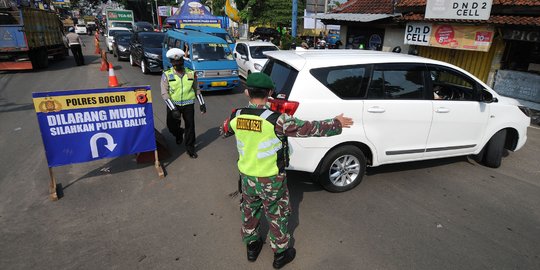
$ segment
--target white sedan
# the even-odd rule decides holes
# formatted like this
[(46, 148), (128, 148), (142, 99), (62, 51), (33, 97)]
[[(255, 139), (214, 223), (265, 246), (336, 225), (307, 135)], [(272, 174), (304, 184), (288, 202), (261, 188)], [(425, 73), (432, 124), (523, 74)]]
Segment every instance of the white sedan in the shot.
[(237, 63), (239, 71), (239, 76), (246, 78), (251, 73), (256, 72), (260, 72), (268, 60), (264, 52), (269, 51), (276, 51), (280, 49), (270, 42), (256, 41), (238, 41), (234, 49), (233, 54), (234, 58)]

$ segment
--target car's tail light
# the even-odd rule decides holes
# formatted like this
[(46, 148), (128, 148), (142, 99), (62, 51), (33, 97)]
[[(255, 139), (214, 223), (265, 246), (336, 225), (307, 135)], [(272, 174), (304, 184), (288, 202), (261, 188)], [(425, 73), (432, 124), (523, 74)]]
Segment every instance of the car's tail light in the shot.
[(299, 105), (299, 102), (293, 101), (289, 101), (281, 99), (270, 99), (269, 101), (271, 105), (271, 110), (276, 112), (285, 113), (290, 115), (294, 115), (294, 114), (297, 109)]

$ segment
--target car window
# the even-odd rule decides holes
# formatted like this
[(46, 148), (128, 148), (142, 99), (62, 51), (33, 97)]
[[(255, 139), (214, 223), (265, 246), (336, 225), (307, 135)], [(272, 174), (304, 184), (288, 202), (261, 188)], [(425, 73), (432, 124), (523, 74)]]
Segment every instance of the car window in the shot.
[(341, 98), (346, 99), (350, 99), (365, 98), (366, 94), (366, 87), (369, 77), (367, 76), (370, 66), (361, 65), (363, 66), (344, 66), (325, 68), (312, 69), (310, 72), (315, 78), (329, 89), (335, 94)]
[(473, 79), (459, 72), (446, 67), (431, 65), (428, 67), (429, 71), (429, 78), (431, 82), (431, 90), (434, 100), (450, 100), (473, 101), (478, 100), (478, 96), (475, 85), (476, 85)]
[(161, 35), (152, 34), (150, 35), (139, 35), (139, 39), (141, 43), (144, 47), (153, 48), (160, 48), (162, 44), (163, 40), (163, 36)]
[(368, 89), (368, 99), (424, 99), (424, 68), (422, 65), (392, 64), (386, 64), (382, 65), (375, 65)]
[(133, 27), (132, 23), (126, 22), (114, 22), (110, 25), (113, 27), (124, 27), (129, 29), (133, 29)]
[(273, 98), (287, 99), (290, 93), (295, 81), (298, 74), (298, 71), (286, 64), (280, 61), (274, 59), (270, 59), (264, 67), (262, 72), (270, 76), (275, 85), (275, 90), (273, 94)]
[(169, 37), (168, 40), (168, 47), (170, 48), (174, 47), (175, 39), (171, 37)]
[(238, 44), (236, 48), (237, 52), (238, 53), (242, 55), (246, 55), (247, 54), (246, 47), (244, 44)]
[(252, 58), (257, 59), (266, 59), (267, 57), (267, 56), (263, 54), (265, 51), (273, 51), (278, 50), (278, 48), (274, 46), (250, 46), (250, 54)]

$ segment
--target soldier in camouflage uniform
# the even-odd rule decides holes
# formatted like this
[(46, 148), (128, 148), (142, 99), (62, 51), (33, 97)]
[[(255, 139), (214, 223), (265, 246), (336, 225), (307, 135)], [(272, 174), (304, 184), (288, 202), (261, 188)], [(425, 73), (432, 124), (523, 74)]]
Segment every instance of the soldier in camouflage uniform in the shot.
[(263, 209), (269, 224), (270, 243), (274, 253), (273, 267), (279, 269), (294, 259), (297, 250), (289, 246), (290, 237), (287, 227), (290, 214), (289, 195), (285, 168), (288, 162), (288, 156), (287, 137), (331, 136), (341, 134), (342, 128), (349, 128), (353, 123), (352, 119), (341, 115), (334, 118), (321, 121), (304, 121), (287, 114), (282, 114), (269, 110), (268, 99), (274, 88), (274, 84), (269, 76), (263, 73), (253, 73), (248, 76), (246, 83), (248, 88), (245, 92), (250, 99), (249, 105), (245, 108), (236, 109), (221, 127), (221, 134), (225, 137), (236, 135), (239, 156), (238, 165), (241, 177), (241, 188), (242, 194), (241, 207), (243, 224), (241, 231), (244, 242), (247, 246), (247, 257), (249, 261), (255, 261), (262, 248), (264, 240), (259, 237), (259, 227)]

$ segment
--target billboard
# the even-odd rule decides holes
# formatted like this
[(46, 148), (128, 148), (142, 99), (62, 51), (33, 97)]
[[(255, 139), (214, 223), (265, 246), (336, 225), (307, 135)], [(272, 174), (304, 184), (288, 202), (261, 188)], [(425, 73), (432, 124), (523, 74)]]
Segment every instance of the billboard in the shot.
[(404, 39), (405, 44), (428, 46), (464, 50), (481, 51), (488, 52), (494, 37), (494, 28), (487, 26), (479, 26), (440, 24), (421, 23), (409, 22), (406, 27)]

